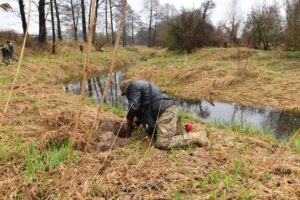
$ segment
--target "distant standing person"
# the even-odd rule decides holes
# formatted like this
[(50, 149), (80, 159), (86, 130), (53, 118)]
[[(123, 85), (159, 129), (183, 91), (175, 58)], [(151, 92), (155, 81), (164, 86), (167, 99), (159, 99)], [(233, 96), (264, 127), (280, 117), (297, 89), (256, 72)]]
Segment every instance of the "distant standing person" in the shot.
[(11, 41), (7, 41), (7, 47), (9, 51), (10, 55), (10, 57), (11, 59), (16, 61), (17, 60), (14, 52), (14, 47), (12, 42)]
[(80, 44), (80, 50), (82, 54), (83, 52), (83, 46), (84, 45)]

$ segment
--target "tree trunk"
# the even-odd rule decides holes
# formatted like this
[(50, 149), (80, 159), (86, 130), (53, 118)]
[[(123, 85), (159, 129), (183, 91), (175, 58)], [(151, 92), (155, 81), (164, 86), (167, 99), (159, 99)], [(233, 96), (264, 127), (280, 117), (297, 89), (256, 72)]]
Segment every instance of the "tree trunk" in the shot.
[(39, 32), (38, 41), (41, 43), (45, 43), (46, 41), (46, 26), (45, 9), (45, 0), (39, 0), (38, 8), (39, 16)]
[(153, 36), (152, 45), (155, 44), (157, 29), (157, 21), (158, 15), (157, 11), (157, 7), (156, 5), (155, 17), (154, 32)]
[(88, 96), (90, 97), (94, 96), (93, 95), (92, 83), (91, 79), (89, 79), (87, 80), (88, 84)]
[(92, 0), (90, 0), (89, 9), (88, 22), (88, 29), (89, 31), (90, 22), (91, 14), (91, 10), (92, 4), (91, 6)]
[(104, 89), (102, 85), (101, 81), (99, 77), (98, 78), (97, 76), (96, 81), (99, 87), (101, 94), (102, 96), (104, 92)]
[(152, 46), (151, 42), (152, 40), (151, 39), (152, 37), (151, 36), (152, 22), (152, 12), (153, 12), (152, 8), (153, 10), (152, 6), (153, 8), (152, 1), (153, 0), (150, 0), (150, 13), (149, 26), (149, 30), (147, 31), (149, 31), (148, 46), (151, 47)]
[(113, 20), (112, 5), (112, 0), (109, 0), (110, 6), (110, 11), (111, 25), (111, 32), (112, 40), (112, 44), (113, 46), (115, 42), (114, 33)]
[(93, 82), (94, 89), (96, 93), (97, 97), (97, 101), (99, 99), (99, 95), (96, 84), (95, 79), (96, 78), (92, 78)]
[(18, 3), (19, 1), (19, 6), (21, 17), (23, 32), (24, 36), (27, 28), (27, 25), (25, 13), (24, 8), (25, 7), (24, 4), (23, 0), (19, 0)]
[(56, 15), (57, 23), (57, 30), (58, 38), (61, 42), (63, 40), (61, 31), (61, 27), (60, 18), (59, 9), (57, 4), (57, 0), (54, 0), (55, 11)]
[(131, 44), (134, 45), (134, 17), (132, 14), (131, 28)]
[(115, 71), (114, 76), (115, 81), (114, 79), (115, 91), (115, 101), (116, 103), (115, 104), (117, 108), (118, 105), (118, 91), (117, 93), (118, 89), (117, 78), (117, 74)]
[(51, 15), (52, 29), (52, 54), (55, 54), (56, 53), (55, 42), (56, 41), (55, 30), (54, 16), (53, 7), (53, 0), (50, 0)]
[(81, 0), (82, 14), (82, 25), (83, 39), (86, 43), (87, 41), (87, 33), (86, 24), (85, 9), (85, 4), (84, 0)]
[(106, 37), (107, 43), (109, 43), (108, 28), (108, 15), (107, 17), (108, 13), (108, 7), (107, 6), (108, 2), (107, 1), (109, 0), (105, 0), (105, 25)]
[(73, 0), (70, 1), (71, 5), (72, 19), (73, 23), (74, 35), (74, 40), (77, 41), (78, 40), (77, 31), (77, 25), (75, 15), (74, 7)]
[(124, 24), (123, 29), (122, 40), (122, 44), (123, 48), (126, 47), (126, 36), (125, 23)]
[(98, 11), (100, 4), (99, 5), (100, 1), (99, 3), (100, 0), (96, 0), (95, 16), (95, 22), (93, 23), (95, 23), (93, 31), (93, 39), (92, 40), (93, 44), (95, 44), (96, 34), (96, 30), (98, 15)]

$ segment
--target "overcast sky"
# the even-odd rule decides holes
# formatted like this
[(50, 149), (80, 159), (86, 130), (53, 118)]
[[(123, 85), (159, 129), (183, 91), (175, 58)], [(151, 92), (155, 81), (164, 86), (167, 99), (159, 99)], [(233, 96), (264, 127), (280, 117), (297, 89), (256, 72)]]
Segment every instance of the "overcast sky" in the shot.
[[(7, 13), (2, 10), (0, 12), (0, 30), (9, 30), (13, 29), (19, 32), (22, 32), (21, 22), (16, 13), (10, 12)], [(230, 7), (230, 2), (233, 0), (214, 0), (216, 7), (213, 12), (211, 17), (214, 24), (217, 24), (218, 22), (226, 20), (227, 13)], [(160, 0), (161, 4), (169, 3), (174, 5), (179, 11), (181, 7), (189, 8), (198, 8), (205, 0)], [(253, 6), (254, 5), (264, 1), (264, 0), (238, 0), (239, 8), (240, 12), (244, 19)], [(31, 19), (33, 20), (30, 25), (29, 32), (32, 33), (37, 34), (38, 30), (38, 18), (36, 15), (36, 5), (32, 4), (33, 9), (35, 13)], [(134, 10), (140, 14), (143, 7), (144, 0), (128, 0), (128, 2)], [(4, 3), (6, 2), (10, 3), (14, 11), (18, 13), (18, 7), (17, 0), (0, 0), (0, 3)], [(28, 0), (24, 0), (26, 5), (25, 9), (27, 10)], [(266, 0), (268, 3), (272, 3), (275, 0)], [(282, 2), (282, 0), (278, 0), (277, 2)], [(280, 3), (282, 7), (282, 3)]]

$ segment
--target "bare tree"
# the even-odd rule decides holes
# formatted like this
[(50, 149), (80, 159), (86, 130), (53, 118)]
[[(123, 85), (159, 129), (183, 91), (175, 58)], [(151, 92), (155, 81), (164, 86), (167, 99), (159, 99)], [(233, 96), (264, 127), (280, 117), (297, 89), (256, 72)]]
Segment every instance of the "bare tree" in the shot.
[(107, 44), (109, 42), (108, 27), (108, 0), (105, 0), (105, 28), (106, 38)]
[(53, 7), (53, 0), (50, 0), (51, 17), (52, 27), (52, 54), (55, 54), (56, 52), (55, 44), (56, 40), (55, 29), (54, 14)]
[(203, 2), (201, 6), (202, 17), (201, 20), (202, 23), (206, 22), (206, 21), (209, 16), (209, 11), (215, 8), (216, 5), (213, 0), (208, 0), (204, 2)]
[(148, 47), (151, 47), (152, 45), (152, 29), (153, 13), (153, 8), (154, 0), (150, 0), (148, 1), (144, 1), (144, 6), (147, 11), (148, 9), (149, 15), (149, 20), (148, 35)]
[(291, 49), (300, 50), (300, 4), (300, 0), (286, 0), (286, 19), (287, 25), (286, 23), (285, 38), (287, 47)]
[(175, 16), (179, 14), (178, 9), (177, 11), (176, 7), (172, 4), (167, 3), (163, 5), (163, 9), (162, 9), (164, 12), (163, 17), (164, 17), (166, 21), (170, 20), (170, 18)]
[(153, 32), (152, 45), (154, 45), (156, 40), (157, 33), (157, 29), (159, 24), (163, 18), (163, 14), (162, 9), (164, 8), (160, 5), (159, 1), (156, 1), (154, 7), (154, 28)]
[(46, 24), (45, 7), (45, 0), (39, 0), (38, 6), (39, 18), (39, 30), (38, 41), (41, 43), (45, 43), (46, 41)]
[(57, 0), (54, 0), (55, 11), (57, 23), (57, 30), (58, 38), (61, 42), (63, 40), (61, 31), (61, 27), (60, 16), (59, 10), (57, 2)]
[(272, 44), (274, 46), (279, 43), (282, 30), (282, 20), (279, 11), (278, 7), (274, 4), (275, 5), (267, 6), (265, 2), (264, 4), (257, 7), (253, 8), (247, 18), (246, 25), (244, 31), (244, 36), (250, 44), (251, 43), (254, 47), (258, 48), (262, 45), (264, 50), (269, 50)]
[(130, 35), (129, 40), (130, 38), (130, 46), (133, 45), (134, 45), (135, 41), (134, 39), (137, 28), (141, 28), (142, 27), (142, 23), (141, 18), (130, 6), (126, 14), (126, 28)]
[(79, 16), (80, 8), (79, 10), (79, 5), (78, 3), (76, 4), (73, 3), (73, 0), (71, 0), (70, 2), (71, 4), (72, 18), (73, 24), (74, 34), (74, 38), (77, 42), (78, 38), (78, 26)]
[[(123, 30), (122, 39), (122, 43), (123, 47), (125, 47), (127, 46), (127, 42), (128, 34), (126, 33), (130, 32), (132, 24), (131, 23), (131, 16), (132, 16), (134, 12), (130, 5), (128, 3), (126, 6), (126, 12), (124, 25)], [(117, 4), (118, 12), (116, 14), (116, 19), (120, 20), (121, 16), (121, 9), (122, 7), (120, 3), (118, 6)]]
[(25, 34), (27, 27), (27, 25), (25, 13), (25, 6), (23, 0), (18, 0), (19, 8), (21, 17), (23, 32), (23, 34)]
[(86, 22), (85, 7), (85, 1), (83, 0), (81, 0), (82, 16), (82, 27), (83, 39), (86, 43), (87, 41), (87, 33)]
[(100, 5), (104, 2), (103, 0), (99, 1), (101, 0), (96, 0), (95, 15), (95, 23), (93, 31), (93, 43), (95, 43), (96, 34), (96, 30), (98, 17), (99, 16), (98, 13)]
[(239, 7), (238, 0), (232, 0), (230, 4), (230, 7), (228, 13), (228, 17), (227, 28), (226, 26), (229, 35), (230, 43), (234, 43), (236, 46), (238, 41), (237, 39), (239, 30), (241, 23), (241, 17), (239, 13)]
[(167, 47), (171, 50), (180, 50), (185, 51), (190, 54), (195, 48), (200, 47), (207, 46), (212, 44), (214, 28), (210, 21), (209, 14), (210, 16), (210, 11), (214, 8), (215, 4), (211, 1), (205, 1), (199, 9), (190, 10), (182, 9), (180, 15), (173, 17), (171, 20), (167, 21), (165, 27), (161, 32), (164, 32), (161, 37), (163, 45)]
[(81, 17), (81, 0), (69, 0), (67, 1), (61, 1), (61, 3), (59, 5), (61, 9), (61, 16), (60, 14), (62, 24), (67, 28), (67, 33), (68, 33), (73, 36), (74, 40), (77, 41), (78, 39), (78, 28), (79, 20)]
[(115, 41), (114, 35), (114, 31), (113, 18), (113, 7), (112, 0), (109, 0), (110, 12), (110, 16), (111, 26), (110, 24), (111, 28), (111, 33), (112, 41), (112, 45), (114, 45)]

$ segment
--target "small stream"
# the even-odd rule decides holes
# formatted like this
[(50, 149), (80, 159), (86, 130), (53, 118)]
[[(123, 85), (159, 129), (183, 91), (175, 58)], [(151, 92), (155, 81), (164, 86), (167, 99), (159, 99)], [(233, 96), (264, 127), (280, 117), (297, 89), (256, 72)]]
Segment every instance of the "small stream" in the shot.
[[(285, 112), (267, 107), (240, 106), (242, 105), (215, 102), (211, 103), (204, 101), (190, 101), (177, 99), (176, 102), (178, 109), (196, 118), (199, 118), (206, 122), (210, 122), (219, 121), (229, 123), (249, 124), (253, 127), (259, 130), (268, 132), (275, 136), (278, 139), (285, 139), (291, 136), (294, 130), (300, 128), (300, 116), (293, 113)], [(119, 88), (123, 75), (121, 71), (113, 72), (113, 79), (106, 98), (106, 103), (127, 108), (128, 103), (125, 97), (121, 96), (121, 92)], [(86, 84), (86, 92), (88, 96), (93, 97), (98, 104), (107, 78), (106, 74), (89, 79)], [(77, 82), (62, 86), (64, 90), (79, 95), (81, 92), (81, 82)]]

